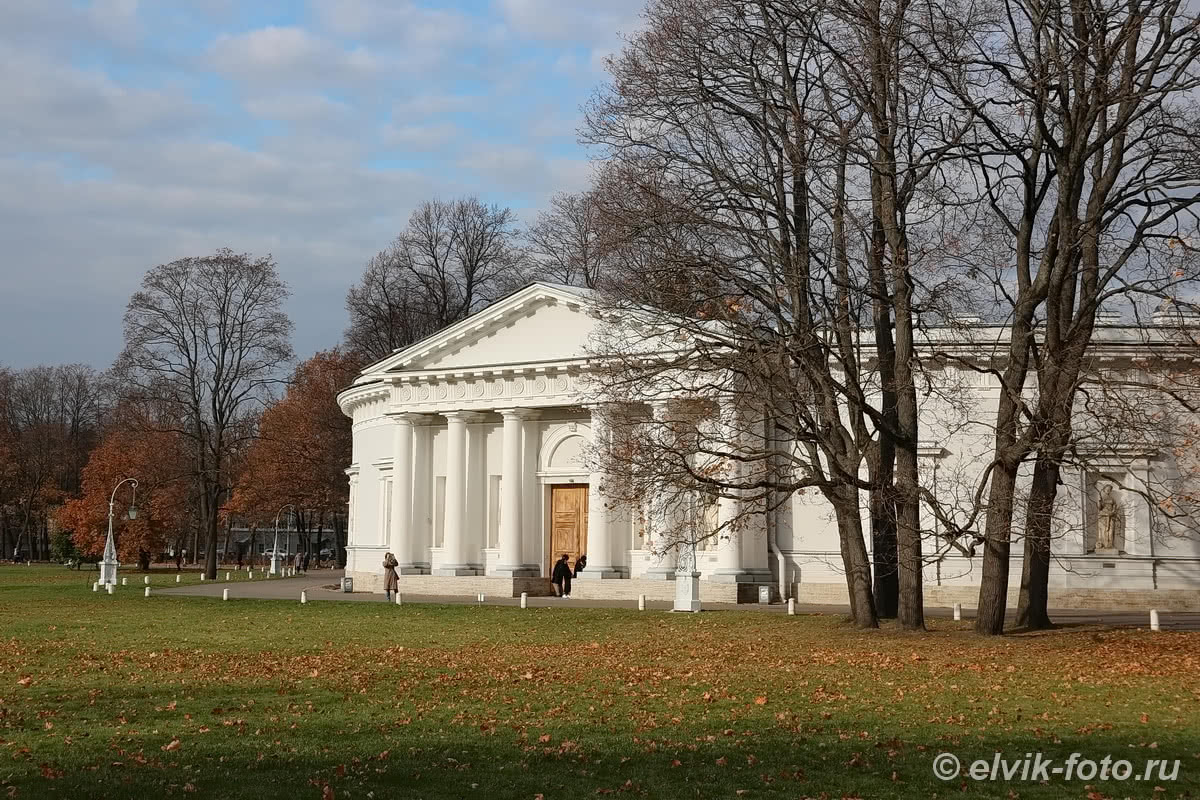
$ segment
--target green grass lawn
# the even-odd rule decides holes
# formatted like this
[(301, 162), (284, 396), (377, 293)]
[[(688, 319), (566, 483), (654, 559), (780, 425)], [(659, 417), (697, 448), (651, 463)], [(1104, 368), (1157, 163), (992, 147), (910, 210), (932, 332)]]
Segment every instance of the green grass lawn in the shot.
[[(86, 576), (55, 567), (0, 567), (0, 798), (392, 798), (775, 797), (1195, 797), (1200, 795), (1200, 634), (1091, 629), (989, 640), (974, 636), (965, 624), (933, 619), (929, 633), (857, 632), (838, 617), (725, 612), (690, 615), (567, 607), (529, 608), (235, 600), (143, 595), (140, 574), (114, 596), (94, 593)], [(1070, 753), (1129, 760), (1139, 775), (1147, 758), (1181, 760), (1175, 781), (1052, 780), (1007, 783), (935, 779), (931, 763), (943, 750), (970, 761), (1039, 752), (1063, 765)]]

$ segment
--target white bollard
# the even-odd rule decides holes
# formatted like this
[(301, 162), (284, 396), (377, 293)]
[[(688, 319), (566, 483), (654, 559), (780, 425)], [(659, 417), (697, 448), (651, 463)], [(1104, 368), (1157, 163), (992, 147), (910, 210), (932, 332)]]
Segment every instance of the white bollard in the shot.
[(229, 600), (229, 588), (224, 588), (223, 591), (222, 599), (226, 601)]
[(205, 579), (205, 574), (206, 573), (202, 572), (198, 575), (200, 575), (200, 580), (202, 583)]
[(253, 571), (249, 571), (248, 574), (248, 579), (253, 579)]
[(642, 594), (638, 598), (638, 610), (643, 612), (646, 608), (646, 595)]
[(962, 618), (962, 607), (960, 603), (953, 603), (953, 619), (956, 621), (960, 621)]
[(146, 597), (150, 597), (151, 595), (151, 591), (149, 586), (146, 586), (144, 592), (144, 596)]
[(396, 592), (395, 597), (395, 605), (402, 605), (402, 595), (398, 592)]
[(148, 586), (150, 585), (150, 580), (149, 576), (145, 576), (144, 579), (144, 584)]
[(1161, 629), (1160, 621), (1158, 611), (1157, 609), (1150, 609), (1150, 629), (1153, 631), (1160, 631)]
[(177, 574), (176, 576), (176, 580), (175, 581), (177, 584), (181, 582), (181, 575)]
[(115, 590), (115, 584), (109, 583), (111, 584), (107, 584), (107, 591), (110, 595), (114, 594)]
[(789, 598), (788, 601), (787, 611), (788, 615), (795, 616), (795, 598)]
[(480, 592), (477, 596), (477, 602), (482, 605), (485, 601), (485, 594)]
[(128, 585), (128, 579), (125, 577), (122, 578), (122, 584), (120, 584), (124, 586)]
[(99, 583), (98, 581), (93, 583), (93, 592), (98, 592), (99, 590)]
[(225, 580), (228, 581), (229, 581), (231, 577), (231, 573), (230, 572), (226, 572)]
[(301, 604), (306, 604), (307, 602), (307, 598), (306, 591), (302, 591), (300, 596), (300, 600)]
[(520, 608), (526, 609), (527, 607), (528, 596), (526, 592), (522, 592), (520, 595)]

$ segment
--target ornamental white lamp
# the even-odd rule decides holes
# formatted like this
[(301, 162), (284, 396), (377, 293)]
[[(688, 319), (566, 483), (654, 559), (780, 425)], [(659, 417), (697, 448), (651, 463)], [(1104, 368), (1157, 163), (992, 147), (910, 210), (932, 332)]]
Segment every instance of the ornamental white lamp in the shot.
[[(275, 519), (274, 532), (274, 540), (269, 571), (270, 575), (279, 575), (279, 553), (278, 548), (279, 516), (287, 509), (292, 509), (293, 514), (295, 511), (295, 505), (289, 503), (280, 508)], [(289, 535), (289, 545), (290, 543), (290, 533)]]
[(137, 516), (136, 495), (137, 479), (127, 478), (120, 481), (114, 488), (110, 498), (108, 514), (108, 527), (106, 543), (102, 560), (100, 564), (100, 585), (115, 585), (117, 581), (118, 562), (113, 530), (115, 496), (120, 487), (126, 483), (130, 483), (134, 491), (133, 500), (127, 512), (128, 519), (135, 520)]

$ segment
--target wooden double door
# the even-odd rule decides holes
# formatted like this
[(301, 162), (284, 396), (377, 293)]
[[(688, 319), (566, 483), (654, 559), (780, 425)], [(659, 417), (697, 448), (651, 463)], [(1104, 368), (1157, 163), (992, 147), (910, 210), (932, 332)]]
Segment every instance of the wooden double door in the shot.
[(552, 485), (551, 492), (550, 547), (548, 557), (548, 576), (556, 563), (565, 552), (569, 558), (569, 563), (573, 568), (579, 556), (587, 553), (588, 485), (571, 484), (569, 485)]

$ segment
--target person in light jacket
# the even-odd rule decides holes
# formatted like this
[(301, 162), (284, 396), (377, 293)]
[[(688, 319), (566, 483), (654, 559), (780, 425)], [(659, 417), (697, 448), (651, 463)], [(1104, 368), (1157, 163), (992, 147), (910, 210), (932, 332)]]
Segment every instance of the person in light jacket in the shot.
[(398, 593), (398, 576), (396, 569), (398, 562), (393, 553), (387, 552), (383, 562), (385, 586), (385, 594), (387, 602), (392, 602), (392, 597), (393, 593)]

